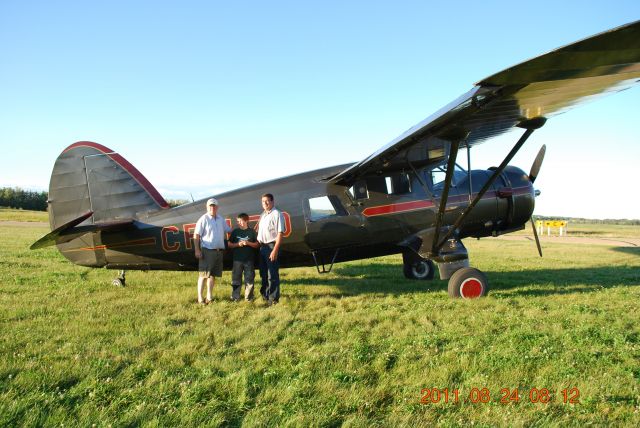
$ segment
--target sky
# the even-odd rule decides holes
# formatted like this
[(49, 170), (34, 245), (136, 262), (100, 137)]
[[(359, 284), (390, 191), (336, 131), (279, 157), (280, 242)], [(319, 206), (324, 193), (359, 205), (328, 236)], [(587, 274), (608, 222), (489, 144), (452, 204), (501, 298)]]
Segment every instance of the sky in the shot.
[[(509, 1), (324, 1), (108, 1), (104, 2), (7, 0), (0, 2), (0, 143), (4, 154), (0, 160), (0, 185), (46, 191), (55, 158), (69, 145), (77, 141), (95, 141), (118, 152), (139, 169), (166, 199), (198, 199), (253, 183), (337, 164), (359, 161), (473, 87), (476, 82), (510, 66), (594, 34), (640, 19), (640, 1), (538, 1), (534, 4)], [(640, 218), (636, 186), (640, 147), (637, 128), (640, 88), (635, 87), (557, 115), (531, 137), (511, 163), (528, 171), (541, 144), (547, 144), (547, 154), (535, 187), (541, 191), (534, 214), (594, 218)], [(511, 133), (473, 148), (472, 168), (498, 166), (519, 135)]]

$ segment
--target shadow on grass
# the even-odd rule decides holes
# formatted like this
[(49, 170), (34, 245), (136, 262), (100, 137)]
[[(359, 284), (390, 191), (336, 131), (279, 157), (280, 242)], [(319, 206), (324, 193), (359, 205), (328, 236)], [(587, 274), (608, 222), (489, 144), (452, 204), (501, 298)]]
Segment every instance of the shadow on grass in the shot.
[(640, 257), (640, 247), (616, 247), (612, 250), (619, 252)]
[[(622, 284), (632, 287), (640, 286), (640, 268), (633, 266), (616, 266), (613, 267), (546, 269), (504, 272), (486, 272), (492, 290), (496, 292), (507, 291), (507, 296), (539, 296), (572, 293), (585, 293), (613, 287)], [(442, 280), (422, 281), (405, 279), (402, 274), (400, 265), (385, 263), (372, 263), (368, 265), (335, 267), (333, 275), (298, 279), (291, 281), (291, 285), (322, 286), (338, 287), (339, 292), (327, 294), (326, 297), (338, 297), (374, 293), (379, 293), (395, 295), (417, 293), (447, 291), (447, 282)], [(632, 248), (619, 248), (622, 252), (640, 255), (640, 249)]]

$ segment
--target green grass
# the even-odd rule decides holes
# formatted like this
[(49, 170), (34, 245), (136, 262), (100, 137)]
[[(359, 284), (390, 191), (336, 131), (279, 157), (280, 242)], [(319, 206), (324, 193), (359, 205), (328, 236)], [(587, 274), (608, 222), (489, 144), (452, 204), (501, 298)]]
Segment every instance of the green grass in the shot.
[[(78, 267), (64, 260), (53, 248), (30, 252), (26, 247), (47, 231), (45, 227), (11, 227), (0, 225), (0, 425), (130, 426), (143, 424), (155, 426), (198, 425), (225, 426), (427, 426), (440, 425), (523, 426), (640, 425), (640, 334), (638, 323), (640, 288), (640, 249), (546, 243), (544, 259), (537, 258), (531, 242), (487, 240), (466, 242), (473, 265), (486, 272), (493, 288), (489, 297), (473, 301), (450, 300), (444, 281), (420, 282), (403, 279), (399, 256), (336, 265), (332, 274), (320, 276), (311, 268), (283, 270), (283, 295), (280, 305), (268, 309), (262, 302), (234, 304), (226, 301), (230, 292), (228, 272), (215, 292), (215, 302), (205, 308), (195, 305), (195, 272), (128, 272), (126, 289), (109, 285), (116, 272)], [(487, 404), (457, 403), (420, 404), (422, 388), (458, 389), (462, 400), (475, 388), (488, 388), (492, 400)], [(552, 390), (553, 402), (530, 404), (528, 393), (532, 388)], [(501, 388), (520, 389), (520, 403), (499, 403)], [(574, 387), (580, 390), (579, 404), (563, 404), (559, 391)]]
[(634, 225), (621, 225), (601, 224), (579, 223), (573, 223), (569, 222), (568, 229), (569, 235), (578, 236), (610, 237), (619, 237), (636, 238), (640, 237), (640, 226)]
[(10, 208), (6, 208), (0, 207), (0, 221), (10, 221), (33, 222), (48, 222), (48, 213), (44, 211), (18, 210)]

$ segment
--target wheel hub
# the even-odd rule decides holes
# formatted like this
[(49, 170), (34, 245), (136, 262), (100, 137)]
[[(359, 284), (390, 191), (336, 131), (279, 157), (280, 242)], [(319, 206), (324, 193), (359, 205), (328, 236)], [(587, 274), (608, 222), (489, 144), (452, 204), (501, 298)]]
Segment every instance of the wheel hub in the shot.
[(470, 299), (477, 298), (481, 296), (483, 290), (483, 286), (481, 281), (476, 278), (471, 277), (462, 282), (460, 286), (460, 294), (462, 298)]

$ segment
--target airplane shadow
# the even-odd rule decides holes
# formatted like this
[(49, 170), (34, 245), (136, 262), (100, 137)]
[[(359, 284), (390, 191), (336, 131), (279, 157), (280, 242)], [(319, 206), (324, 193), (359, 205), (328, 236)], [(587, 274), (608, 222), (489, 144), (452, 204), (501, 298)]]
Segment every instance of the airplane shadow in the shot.
[(617, 247), (613, 248), (614, 251), (621, 252), (627, 254), (638, 256), (640, 257), (640, 247)]
[[(603, 266), (586, 269), (576, 268), (543, 269), (519, 271), (485, 271), (495, 296), (504, 297), (529, 296), (541, 296), (576, 293), (587, 293), (622, 285), (633, 287), (640, 286), (640, 268), (633, 266)], [(395, 295), (447, 291), (447, 281), (436, 279), (432, 281), (422, 281), (405, 279), (402, 274), (402, 266), (398, 264), (384, 263), (372, 263), (368, 265), (335, 266), (332, 275), (295, 279), (292, 284), (314, 287), (319, 286), (329, 286), (338, 288), (338, 293), (332, 293), (327, 297), (342, 297), (350, 295), (371, 294), (384, 294)], [(629, 254), (640, 255), (640, 248), (619, 247), (615, 250)]]

